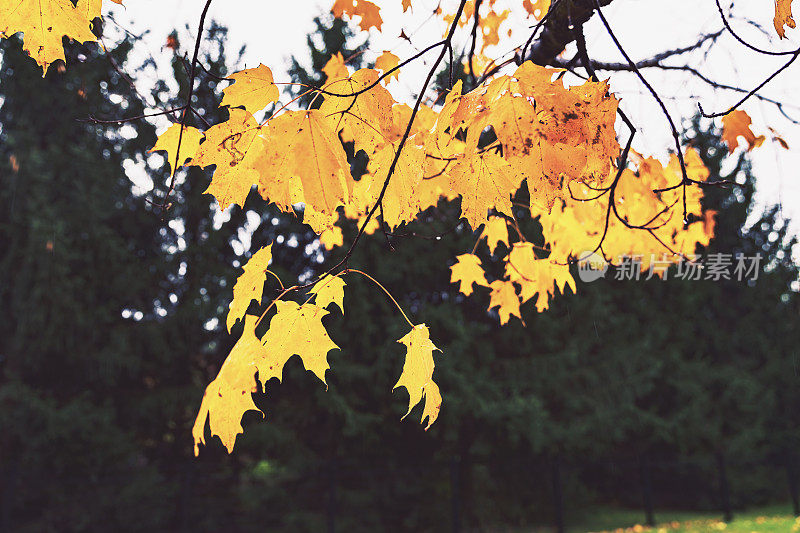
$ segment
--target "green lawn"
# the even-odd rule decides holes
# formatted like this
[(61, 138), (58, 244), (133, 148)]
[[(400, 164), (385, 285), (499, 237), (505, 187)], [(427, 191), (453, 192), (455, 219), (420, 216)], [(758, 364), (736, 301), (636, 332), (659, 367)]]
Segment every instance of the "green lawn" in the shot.
[(593, 513), (580, 523), (573, 524), (569, 529), (570, 533), (604, 532), (625, 533), (647, 532), (652, 533), (700, 533), (722, 531), (729, 533), (800, 533), (800, 519), (795, 519), (789, 506), (778, 505), (760, 508), (734, 513), (734, 520), (727, 524), (722, 521), (721, 514), (663, 511), (656, 512), (655, 517), (658, 525), (651, 528), (643, 525), (643, 513), (638, 511), (602, 508)]

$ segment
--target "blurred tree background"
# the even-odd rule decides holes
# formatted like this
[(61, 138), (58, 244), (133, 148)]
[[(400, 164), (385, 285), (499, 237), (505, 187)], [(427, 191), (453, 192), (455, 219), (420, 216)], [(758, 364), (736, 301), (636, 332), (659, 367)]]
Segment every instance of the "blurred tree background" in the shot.
[[(797, 406), (800, 401), (797, 269), (789, 260), (794, 242), (778, 209), (756, 207), (753, 176), (746, 155), (729, 156), (715, 128), (699, 121), (687, 126), (686, 138), (699, 152), (715, 180), (735, 179), (742, 186), (708, 188), (704, 208), (717, 211), (717, 235), (704, 253), (763, 254), (757, 281), (682, 281), (669, 272), (666, 280), (613, 281), (613, 274), (558, 299), (542, 315), (527, 306), (524, 320), (501, 328), (480, 297), (465, 299), (448, 280), (451, 258), (473, 247), (477, 235), (465, 223), (454, 227), (458, 205), (446, 201), (388, 239), (379, 233), (360, 244), (350, 263), (375, 275), (418, 321), (428, 324), (442, 353), (435, 369), (444, 397), (441, 417), (428, 433), (418, 424), (419, 410), (405, 418), (406, 392), (390, 393), (402, 368), (404, 324), (390, 302), (365, 279), (348, 275), (344, 319), (337, 310), (327, 319), (331, 335), (342, 350), (331, 352), (327, 390), (293, 358), (282, 383), (272, 380), (254, 399), (267, 415), (249, 412), (234, 455), (227, 455), (216, 438), (193, 459), (190, 429), (206, 384), (214, 377), (242, 326), (230, 337), (223, 326), (232, 285), (248, 253), (274, 241), (274, 267), (284, 280), (320, 271), (336, 253), (325, 252), (308, 226), (265, 205), (257, 195), (221, 214), (205, 191), (211, 173), (194, 167), (180, 174), (166, 212), (133, 189), (130, 176), (145, 172), (164, 180), (154, 183), (156, 203), (167, 191), (168, 162), (146, 151), (155, 143), (155, 127), (145, 120), (97, 125), (86, 118), (134, 118), (151, 106), (177, 107), (189, 81), (176, 33), (172, 37), (172, 78), (142, 96), (133, 80), (156, 69), (150, 61), (135, 69), (127, 63), (134, 42), (129, 37), (106, 55), (89, 46), (71, 45), (66, 71), (50, 70), (44, 81), (13, 38), (0, 43), (0, 350), (0, 525), (15, 531), (323, 531), (334, 517), (339, 530), (447, 531), (455, 514), (470, 529), (551, 524), (556, 479), (571, 521), (597, 503), (639, 507), (645, 471), (656, 507), (719, 509), (727, 496), (734, 508), (785, 500), (799, 439)], [(289, 71), (297, 83), (322, 83), (319, 71), (333, 54), (342, 53), (352, 67), (367, 66), (345, 23), (323, 18)], [(203, 64), (208, 71), (195, 93), (203, 117), (213, 123), (224, 118), (216, 78), (234, 70), (242, 55), (226, 51), (226, 29), (213, 25), (205, 42)], [(366, 161), (348, 147), (356, 176)], [(485, 265), (493, 261), (484, 244), (477, 248)], [(345, 229), (345, 243), (356, 234), (352, 224)], [(268, 284), (264, 298), (276, 295)]]

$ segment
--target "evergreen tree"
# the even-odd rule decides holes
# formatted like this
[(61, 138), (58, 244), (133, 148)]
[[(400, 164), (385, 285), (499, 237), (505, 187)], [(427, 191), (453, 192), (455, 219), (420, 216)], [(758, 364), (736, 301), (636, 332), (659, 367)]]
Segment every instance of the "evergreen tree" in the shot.
[[(146, 147), (156, 140), (152, 126), (143, 121), (135, 127), (96, 125), (86, 119), (93, 115), (115, 119), (139, 116), (144, 110), (128, 79), (111, 66), (124, 63), (132, 43), (127, 39), (106, 57), (94, 47), (73, 45), (69, 49), (69, 69), (52, 68), (44, 80), (14, 38), (0, 43), (3, 67), (0, 79), (0, 173), (2, 177), (0, 227), (0, 296), (2, 315), (0, 322), (0, 455), (6, 522), (11, 521), (15, 531), (79, 531), (103, 527), (122, 531), (157, 526), (164, 518), (159, 500), (168, 493), (168, 484), (148, 460), (134, 429), (124, 417), (134, 396), (145, 397), (147, 380), (154, 370), (148, 363), (145, 314), (153, 317), (157, 304), (150, 295), (163, 276), (159, 222), (147, 208), (143, 197), (131, 195), (131, 183), (124, 170), (129, 162), (144, 159)], [(140, 416), (152, 416), (154, 412), (143, 409)]]

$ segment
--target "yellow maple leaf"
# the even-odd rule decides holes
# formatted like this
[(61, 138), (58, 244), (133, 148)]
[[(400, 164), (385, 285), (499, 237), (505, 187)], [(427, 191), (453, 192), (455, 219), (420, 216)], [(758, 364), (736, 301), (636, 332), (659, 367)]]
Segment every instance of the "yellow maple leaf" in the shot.
[(237, 108), (230, 108), (228, 120), (211, 127), (205, 131), (205, 140), (198, 148), (191, 164), (204, 168), (211, 165), (217, 165), (217, 170), (238, 165), (247, 157), (254, 142), (260, 129), (252, 114), (245, 110)]
[(489, 286), (492, 290), (490, 297), (490, 303), (488, 309), (490, 310), (497, 307), (500, 318), (501, 325), (505, 325), (509, 321), (511, 316), (516, 316), (521, 319), (520, 308), (520, 301), (517, 295), (515, 286), (513, 282), (505, 280), (495, 280)]
[[(178, 168), (175, 168), (176, 158), (179, 157), (178, 166), (182, 165), (187, 161), (193, 158), (199, 148), (201, 142), (204, 138), (204, 134), (196, 128), (189, 126), (183, 126), (183, 134), (181, 137), (181, 124), (175, 123), (157, 137), (157, 142), (149, 152), (160, 151), (167, 151), (167, 162), (172, 170), (173, 175)], [(180, 137), (180, 152), (178, 155), (178, 145)]]
[(245, 313), (252, 300), (260, 301), (263, 295), (263, 289), (266, 277), (266, 272), (272, 259), (271, 243), (254, 253), (243, 267), (244, 272), (239, 276), (233, 288), (233, 298), (229, 306), (226, 322), (229, 333), (233, 326)]
[[(326, 214), (332, 214), (348, 198), (348, 182), (352, 181), (346, 155), (338, 137), (321, 110), (288, 111), (270, 120), (267, 126), (268, 130), (266, 146), (257, 166), (261, 176), (260, 186), (263, 194), (276, 203), (290, 205), (295, 198), (287, 197), (295, 190), (301, 189), (303, 201), (314, 210)], [(288, 185), (293, 182), (294, 189)]]
[(451, 266), (451, 283), (460, 283), (459, 287), (459, 291), (469, 297), (473, 292), (473, 283), (480, 286), (489, 287), (489, 284), (485, 277), (485, 273), (477, 256), (473, 254), (463, 254), (456, 257), (457, 263)]
[(739, 136), (743, 137), (748, 144), (748, 151), (761, 145), (765, 139), (764, 135), (756, 137), (751, 128), (752, 121), (748, 114), (742, 110), (734, 110), (722, 117), (723, 130), (722, 139), (728, 144), (729, 153), (733, 153), (739, 144)]
[(521, 301), (525, 302), (538, 294), (536, 305), (537, 311), (541, 312), (547, 309), (549, 305), (549, 300), (555, 293), (555, 288), (562, 292), (569, 286), (576, 293), (576, 285), (567, 265), (555, 264), (549, 259), (536, 259), (532, 243), (523, 242), (515, 243), (506, 260), (506, 276), (513, 282), (517, 283), (521, 287), (520, 296)]
[(257, 390), (255, 373), (263, 384), (274, 377), (281, 380), (285, 363), (294, 355), (300, 356), (305, 367), (325, 382), (325, 372), (329, 367), (326, 353), (339, 347), (328, 336), (321, 319), (329, 313), (321, 307), (311, 304), (300, 305), (290, 301), (276, 301), (277, 312), (271, 319), (269, 329), (261, 340), (256, 337), (255, 329), (258, 318), (251, 315), (245, 316), (244, 331), (223, 364), (217, 377), (207, 387), (192, 431), (195, 443), (195, 455), (199, 454), (199, 444), (205, 444), (204, 433), (205, 422), (208, 418), (212, 435), (218, 435), (230, 454), (233, 449), (237, 435), (243, 432), (241, 421), (243, 414), (249, 410), (259, 410), (252, 400), (251, 394)]
[(438, 416), (442, 400), (438, 387), (433, 380), (434, 365), (433, 350), (439, 350), (431, 341), (429, 331), (425, 324), (414, 325), (410, 332), (396, 342), (406, 345), (407, 351), (401, 376), (393, 388), (405, 387), (409, 395), (409, 407), (405, 417), (409, 414), (414, 406), (425, 398), (425, 403), (421, 423), (428, 419), (426, 430), (433, 424)]
[(302, 305), (289, 301), (275, 301), (277, 311), (270, 321), (269, 328), (262, 339), (264, 348), (265, 358), (257, 363), (260, 380), (265, 383), (274, 376), (282, 380), (282, 370), (287, 360), (297, 354), (302, 360), (304, 366), (326, 384), (325, 371), (330, 368), (327, 359), (328, 352), (339, 347), (331, 339), (322, 323), (322, 318), (327, 315), (328, 311), (317, 305), (307, 303)]
[(332, 250), (333, 248), (342, 246), (344, 242), (344, 237), (342, 229), (338, 226), (332, 226), (319, 234), (319, 240), (321, 245), (327, 250)]
[(366, 31), (373, 27), (380, 31), (383, 22), (380, 13), (380, 8), (375, 4), (368, 0), (336, 0), (331, 10), (335, 17), (340, 18), (345, 14), (352, 18), (358, 15), (361, 19), (359, 25), (362, 30)]
[(791, 6), (793, 0), (775, 0), (775, 7), (774, 26), (777, 33), (781, 39), (785, 38), (785, 28), (783, 27), (795, 28), (796, 24), (793, 18)]
[[(370, 156), (387, 142), (386, 134), (392, 129), (392, 106), (394, 101), (390, 93), (380, 85), (376, 85), (365, 92), (357, 95), (340, 97), (327, 95), (319, 110), (329, 121), (333, 129), (338, 131), (347, 126), (352, 134), (356, 151), (363, 149)], [(363, 90), (376, 82), (379, 77), (378, 71), (371, 69), (360, 69), (347, 79), (333, 82), (326, 87), (328, 91), (340, 94), (351, 94)]]
[[(384, 222), (393, 229), (403, 223), (413, 220), (419, 211), (419, 199), (416, 192), (422, 180), (422, 173), (425, 159), (424, 150), (413, 144), (405, 143), (386, 190), (383, 203)], [(388, 144), (370, 160), (370, 168), (375, 168), (376, 172), (372, 182), (371, 192), (375, 201), (385, 180), (394, 157), (396, 148), (395, 144)]]
[(268, 105), (279, 100), (279, 91), (273, 80), (272, 72), (267, 66), (260, 64), (257, 68), (245, 69), (228, 76), (236, 81), (223, 90), (224, 96), (220, 106), (243, 107), (250, 113), (254, 113), (263, 109)]
[(482, 236), (486, 238), (487, 244), (491, 253), (494, 254), (498, 244), (501, 242), (508, 246), (509, 242), (508, 227), (506, 221), (503, 217), (493, 215), (488, 218)]
[(309, 290), (309, 294), (315, 295), (315, 304), (320, 307), (325, 308), (332, 304), (337, 306), (344, 313), (343, 303), (345, 283), (341, 276), (329, 275), (319, 281)]
[(90, 4), (88, 0), (79, 0), (75, 6), (70, 0), (0, 0), (0, 37), (10, 37), (18, 32), (24, 33), (23, 47), (34, 60), (43, 68), (43, 77), (49, 65), (58, 60), (65, 60), (62, 38), (65, 36), (79, 42), (95, 41), (96, 37), (90, 30), (90, 22), (98, 10), (97, 4)]
[(331, 228), (335, 225), (339, 218), (339, 212), (327, 213), (321, 213), (306, 205), (303, 212), (303, 223), (309, 225), (316, 234), (319, 235)]
[(253, 168), (242, 165), (235, 165), (237, 166), (223, 168), (216, 170), (213, 175), (212, 181), (204, 192), (206, 194), (212, 194), (216, 199), (220, 209), (224, 210), (232, 204), (236, 204), (243, 206), (250, 191), (253, 185), (259, 182), (259, 172)]
[(257, 370), (254, 360), (263, 355), (264, 348), (255, 334), (255, 327), (258, 317), (246, 315), (243, 334), (234, 346), (223, 364), (216, 378), (206, 388), (192, 431), (195, 455), (199, 455), (199, 444), (205, 444), (205, 424), (208, 419), (211, 435), (217, 435), (230, 454), (233, 449), (237, 435), (243, 432), (241, 418), (247, 410), (259, 410), (253, 401), (251, 394), (257, 390), (257, 386), (254, 375)]
[(329, 83), (336, 80), (349, 78), (350, 74), (347, 67), (341, 52), (338, 52), (330, 57), (322, 69), (323, 73), (327, 76), (326, 81)]
[(200, 146), (191, 164), (203, 167), (211, 165), (217, 165), (209, 186), (204, 192), (215, 196), (220, 208), (224, 210), (233, 203), (243, 206), (251, 187), (260, 181), (260, 173), (255, 165), (264, 151), (265, 141), (261, 133), (261, 129), (248, 111), (231, 107), (229, 120), (209, 128), (205, 133), (205, 140)]
[(504, 159), (493, 151), (487, 151), (480, 154), (462, 158), (455, 163), (449, 173), (451, 190), (461, 195), (462, 216), (466, 218), (472, 227), (476, 228), (487, 221), (488, 211), (493, 208), (502, 213), (511, 216), (512, 210), (511, 197), (519, 188), (522, 177), (514, 172)]
[(532, 206), (550, 209), (556, 198), (562, 197), (565, 183), (579, 179), (593, 184), (609, 175), (611, 161), (620, 153), (614, 127), (618, 100), (609, 95), (607, 82), (590, 82), (566, 89), (561, 81), (552, 79), (557, 70), (538, 66), (525, 61), (514, 74), (515, 83), (509, 85), (509, 89), (489, 103), (485, 119), (494, 129), (504, 149), (504, 155), (513, 169), (527, 179)]
[[(379, 70), (384, 74), (388, 71), (398, 66), (399, 62), (399, 57), (396, 55), (388, 51), (384, 51), (375, 61), (375, 68)], [(387, 85), (392, 78), (399, 79), (399, 69), (395, 70), (382, 81)]]
[(549, 209), (561, 194), (562, 173), (568, 173), (572, 176), (580, 171), (586, 163), (585, 148), (554, 145), (541, 135), (539, 111), (527, 97), (505, 94), (493, 105), (489, 120), (504, 148), (504, 156), (516, 174), (527, 180), (530, 193), (531, 205), (540, 205)]

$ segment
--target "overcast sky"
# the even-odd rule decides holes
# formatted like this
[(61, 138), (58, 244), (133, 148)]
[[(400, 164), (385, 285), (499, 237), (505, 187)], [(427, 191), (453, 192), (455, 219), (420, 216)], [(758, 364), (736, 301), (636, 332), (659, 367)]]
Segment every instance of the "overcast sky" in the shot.
[[(211, 6), (208, 17), (228, 26), (232, 51), (246, 44), (245, 62), (248, 67), (264, 63), (273, 70), (276, 81), (288, 80), (285, 70), (292, 55), (304, 60), (307, 34), (313, 30), (313, 17), (328, 12), (334, 0), (295, 0), (291, 2), (271, 0), (216, 0)], [(616, 0), (603, 11), (633, 60), (647, 58), (659, 52), (693, 43), (699, 34), (713, 32), (722, 27), (714, 0)], [(800, 126), (784, 118), (773, 105), (752, 99), (743, 106), (753, 119), (755, 133), (770, 136), (767, 126), (774, 128), (791, 145), (788, 151), (769, 141), (752, 154), (758, 179), (758, 199), (761, 204), (781, 203), (786, 216), (793, 219), (795, 232), (800, 233)], [(173, 27), (180, 30), (184, 47), (192, 42), (204, 1), (200, 0), (127, 0), (124, 8), (109, 3), (115, 20), (136, 34), (151, 30), (138, 46), (139, 53), (166, 60), (172, 53), (162, 47)], [(440, 39), (444, 28), (440, 22), (427, 20), (438, 0), (412, 0), (413, 12), (402, 14), (399, 0), (375, 0), (382, 8), (383, 32), (371, 31), (371, 60), (387, 49), (404, 58)], [(602, 77), (609, 77), (613, 92), (623, 99), (621, 105), (640, 128), (636, 150), (665, 160), (671, 141), (668, 126), (657, 105), (634, 76), (627, 73), (600, 73)], [(706, 58), (691, 55), (688, 60), (714, 81), (750, 89), (759, 83), (787, 59), (763, 57), (744, 48), (726, 35)], [(707, 111), (721, 111), (736, 102), (740, 95), (730, 91), (715, 91), (687, 74), (649, 70), (644, 73), (663, 97), (676, 118), (692, 116), (701, 101)], [(737, 31), (751, 41), (769, 49), (787, 50), (798, 46), (800, 31), (790, 29), (782, 43), (777, 40), (772, 23), (774, 0), (750, 0), (737, 3), (732, 21)], [(800, 60), (762, 91), (764, 95), (787, 103), (786, 112), (800, 120)], [(596, 15), (585, 27), (589, 52), (596, 60), (623, 61)], [(405, 69), (400, 82), (394, 82), (388, 87), (398, 101), (408, 99), (427, 71), (424, 60)], [(519, 10), (520, 0), (496, 0), (497, 11), (507, 6), (514, 14), (507, 25), (523, 34), (530, 23)], [(492, 57), (509, 53), (522, 42), (501, 41), (500, 45), (486, 51)], [(457, 0), (442, 0), (443, 8), (454, 10)], [(401, 29), (412, 38), (413, 45), (399, 38)], [(467, 28), (460, 37), (462, 47), (467, 38)]]

